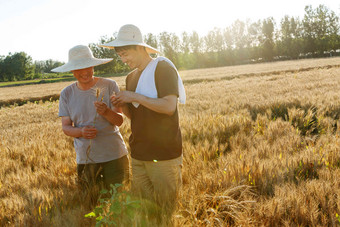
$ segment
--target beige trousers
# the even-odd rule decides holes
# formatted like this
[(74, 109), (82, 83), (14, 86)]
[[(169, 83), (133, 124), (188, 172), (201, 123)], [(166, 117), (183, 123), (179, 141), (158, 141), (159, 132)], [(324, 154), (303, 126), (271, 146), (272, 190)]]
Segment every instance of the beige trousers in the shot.
[(161, 206), (165, 205), (166, 206), (169, 202), (173, 204), (176, 198), (180, 188), (182, 184), (182, 169), (183, 157), (181, 156), (175, 159), (162, 161), (143, 161), (137, 160), (132, 158), (132, 187), (135, 192), (141, 193), (143, 197), (156, 199), (156, 200)]

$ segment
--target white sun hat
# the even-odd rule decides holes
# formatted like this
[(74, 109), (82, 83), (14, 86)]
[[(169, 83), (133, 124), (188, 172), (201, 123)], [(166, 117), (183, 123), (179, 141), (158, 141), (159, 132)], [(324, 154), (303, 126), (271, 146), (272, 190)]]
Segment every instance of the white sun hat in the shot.
[(55, 72), (66, 72), (74, 70), (82, 69), (91, 67), (107, 63), (113, 60), (112, 58), (108, 59), (99, 59), (94, 57), (89, 47), (84, 45), (77, 45), (69, 50), (68, 62), (65, 64), (59, 67), (55, 68), (50, 71)]
[(159, 53), (159, 51), (158, 50), (143, 42), (143, 39), (142, 34), (139, 28), (134, 25), (130, 24), (128, 24), (121, 27), (115, 40), (112, 41), (98, 46), (103, 47), (114, 49), (116, 47), (120, 47), (124, 46), (133, 45), (143, 46), (145, 47), (147, 52), (150, 53)]

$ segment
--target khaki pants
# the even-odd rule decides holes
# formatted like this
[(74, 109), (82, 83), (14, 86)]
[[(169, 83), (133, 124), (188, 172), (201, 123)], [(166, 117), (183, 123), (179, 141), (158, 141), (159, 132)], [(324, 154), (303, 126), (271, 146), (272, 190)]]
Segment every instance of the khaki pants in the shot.
[(166, 207), (175, 205), (175, 201), (180, 188), (182, 184), (182, 174), (181, 172), (183, 159), (181, 155), (180, 157), (171, 160), (161, 161), (143, 161), (137, 160), (132, 158), (132, 187), (135, 192), (140, 193), (144, 197), (150, 199), (155, 199), (158, 204), (162, 207), (166, 206)]

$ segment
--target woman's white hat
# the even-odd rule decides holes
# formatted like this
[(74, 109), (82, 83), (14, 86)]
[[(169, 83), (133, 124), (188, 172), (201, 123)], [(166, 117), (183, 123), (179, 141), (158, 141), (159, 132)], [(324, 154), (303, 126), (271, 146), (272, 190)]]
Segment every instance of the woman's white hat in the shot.
[(118, 47), (132, 45), (144, 46), (145, 47), (147, 52), (150, 53), (158, 53), (160, 52), (156, 49), (143, 42), (143, 38), (140, 29), (134, 25), (130, 24), (129, 24), (122, 26), (119, 31), (116, 39), (110, 42), (103, 44), (99, 45), (100, 47), (104, 47), (113, 49), (116, 47)]
[(55, 72), (66, 72), (74, 70), (82, 69), (91, 67), (107, 63), (113, 60), (112, 58), (108, 59), (99, 59), (94, 57), (89, 47), (84, 45), (77, 45), (69, 50), (68, 62), (65, 64), (59, 67), (55, 68), (50, 71)]

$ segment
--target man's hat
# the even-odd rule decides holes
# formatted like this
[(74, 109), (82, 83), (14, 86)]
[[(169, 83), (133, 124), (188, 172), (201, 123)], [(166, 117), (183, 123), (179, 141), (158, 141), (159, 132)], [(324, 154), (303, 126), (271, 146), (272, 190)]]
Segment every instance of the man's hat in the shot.
[(156, 49), (143, 42), (143, 38), (141, 32), (137, 26), (131, 24), (127, 24), (127, 25), (122, 26), (119, 31), (116, 39), (108, 43), (102, 44), (98, 46), (103, 47), (114, 49), (115, 47), (119, 47), (133, 45), (143, 46), (145, 47), (147, 52), (150, 53), (158, 53), (160, 52)]

